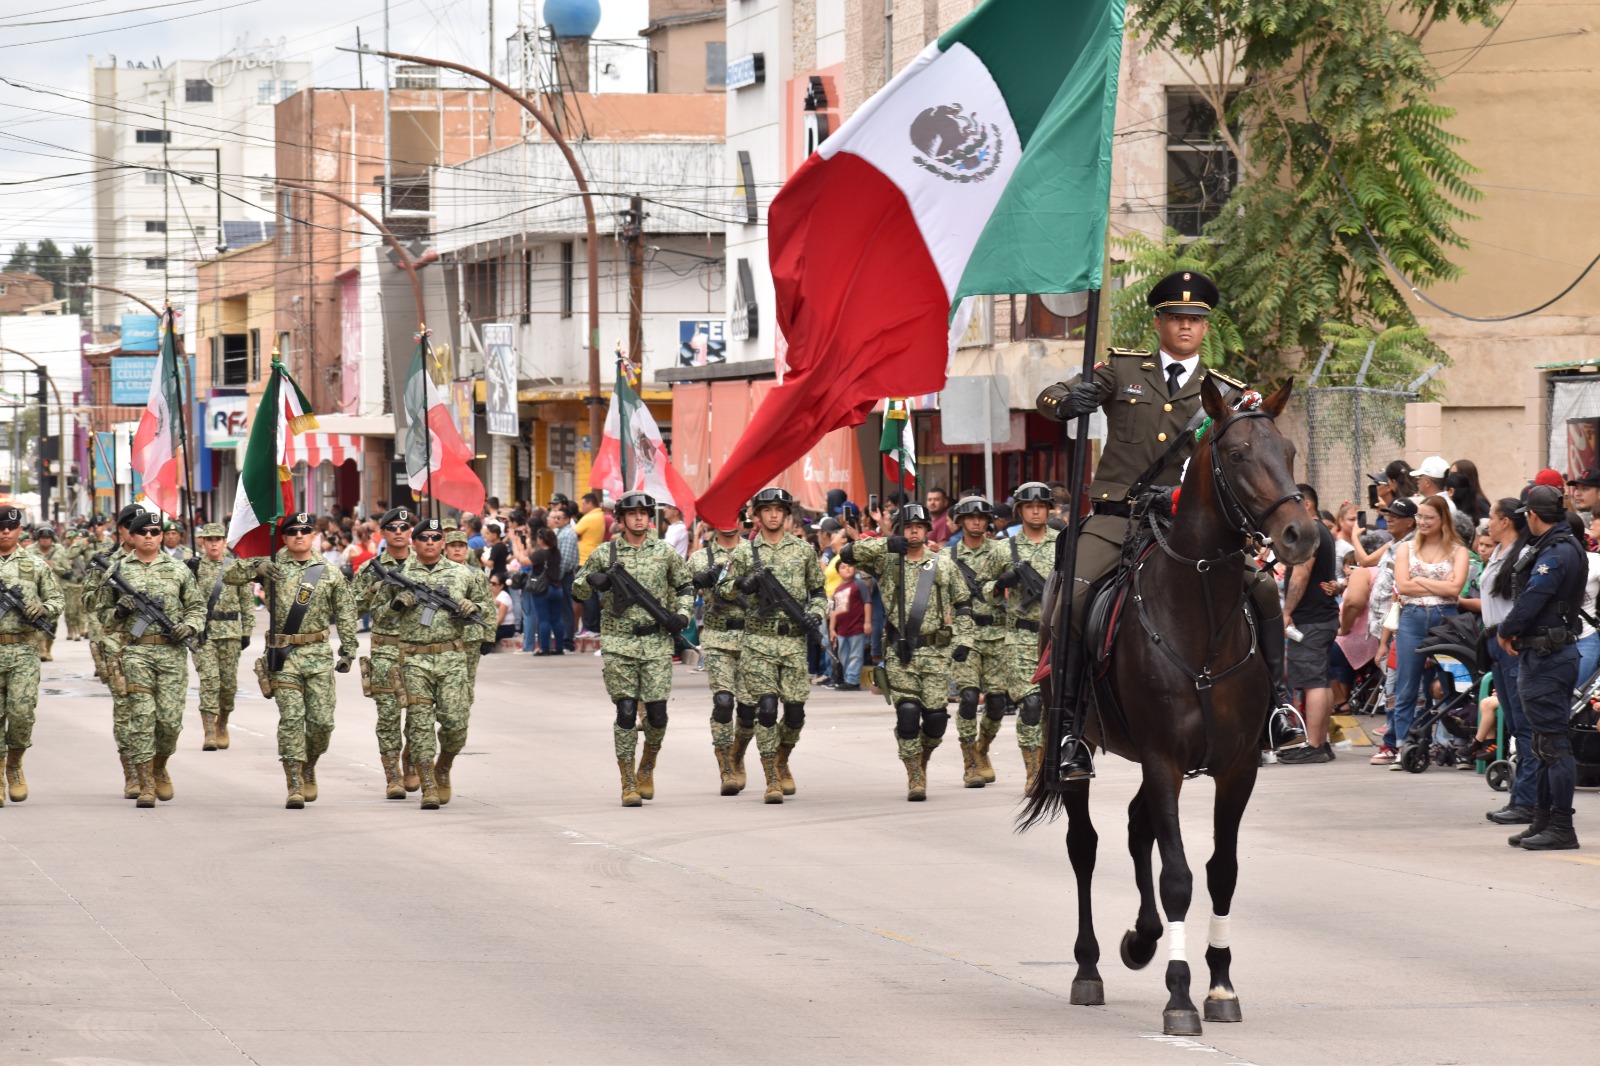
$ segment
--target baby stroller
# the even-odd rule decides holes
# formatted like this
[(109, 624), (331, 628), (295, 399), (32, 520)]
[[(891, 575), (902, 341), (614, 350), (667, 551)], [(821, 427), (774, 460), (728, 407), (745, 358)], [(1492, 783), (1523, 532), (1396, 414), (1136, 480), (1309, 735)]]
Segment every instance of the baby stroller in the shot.
[(1583, 684), (1575, 698), (1569, 722), (1572, 748), (1576, 761), (1577, 786), (1581, 788), (1600, 788), (1600, 671)]
[[(1405, 772), (1422, 773), (1431, 765), (1452, 766), (1465, 760), (1476, 731), (1479, 688), (1487, 668), (1487, 656), (1481, 646), (1482, 627), (1478, 615), (1463, 613), (1447, 618), (1428, 632), (1416, 651), (1429, 659), (1429, 668), (1424, 677), (1426, 704), (1413, 721), (1399, 748), (1398, 760)], [(1436, 682), (1440, 691), (1436, 698), (1433, 690)]]

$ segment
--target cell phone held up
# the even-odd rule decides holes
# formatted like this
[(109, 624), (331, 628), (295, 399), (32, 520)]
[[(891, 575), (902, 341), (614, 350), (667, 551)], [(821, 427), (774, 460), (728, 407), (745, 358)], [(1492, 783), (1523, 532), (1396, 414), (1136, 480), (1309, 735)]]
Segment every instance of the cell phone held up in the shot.
[(1370, 508), (1375, 510), (1379, 507), (1378, 487), (1375, 483), (1367, 485), (1367, 501)]
[(880, 508), (880, 503), (879, 494), (869, 494), (867, 508), (867, 514), (874, 514), (878, 512)]

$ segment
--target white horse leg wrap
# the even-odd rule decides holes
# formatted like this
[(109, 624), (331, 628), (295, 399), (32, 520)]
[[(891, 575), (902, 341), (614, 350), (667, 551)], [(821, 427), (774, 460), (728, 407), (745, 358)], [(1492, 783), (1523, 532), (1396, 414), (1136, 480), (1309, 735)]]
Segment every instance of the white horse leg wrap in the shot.
[(1213, 914), (1210, 919), (1208, 942), (1210, 948), (1225, 949), (1230, 948), (1230, 916)]
[(1167, 933), (1169, 948), (1169, 962), (1187, 962), (1185, 924), (1181, 921), (1167, 923)]

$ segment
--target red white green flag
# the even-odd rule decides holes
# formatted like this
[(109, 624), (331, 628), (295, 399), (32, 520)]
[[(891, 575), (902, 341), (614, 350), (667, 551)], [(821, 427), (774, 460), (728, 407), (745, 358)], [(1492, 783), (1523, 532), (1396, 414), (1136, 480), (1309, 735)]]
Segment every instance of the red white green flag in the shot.
[(913, 425), (911, 421), (908, 401), (904, 399), (890, 399), (886, 401), (880, 445), (885, 479), (890, 483), (903, 484), (907, 490), (915, 493), (917, 468)]
[(142, 491), (148, 500), (162, 511), (170, 514), (182, 511), (180, 481), (186, 456), (186, 437), (183, 418), (181, 365), (176, 352), (175, 333), (175, 312), (169, 305), (160, 318), (160, 349), (147, 404), (132, 441), (130, 466), (142, 476)]
[(426, 365), (433, 353), (425, 331), (417, 337), (418, 344), (406, 379), (404, 399), (408, 420), (405, 456), (408, 482), (419, 499), (430, 497), (468, 514), (481, 514), (484, 509), (486, 495), (483, 483), (471, 466), (475, 456), (465, 443), (450, 412), (447, 394), (434, 380)]
[(272, 360), (269, 380), (250, 428), (228, 531), (228, 545), (241, 557), (267, 556), (270, 552), (272, 532), (278, 518), (294, 511), (291, 468), (285, 463), (285, 455), (293, 437), (318, 427), (306, 398), (276, 356)]
[(683, 512), (686, 523), (693, 527), (697, 502), (687, 483), (674, 467), (656, 422), (637, 391), (637, 379), (630, 361), (619, 354), (617, 376), (603, 431), (602, 443), (591, 470), (591, 486), (609, 493), (613, 499), (628, 491), (644, 491), (655, 497), (658, 503), (673, 505)]

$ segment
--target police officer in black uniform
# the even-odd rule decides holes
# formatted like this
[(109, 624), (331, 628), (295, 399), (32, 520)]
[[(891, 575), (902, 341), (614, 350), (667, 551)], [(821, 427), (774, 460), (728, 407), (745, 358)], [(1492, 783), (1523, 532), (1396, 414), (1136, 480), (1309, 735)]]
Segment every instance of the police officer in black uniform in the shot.
[(1535, 485), (1518, 513), (1525, 514), (1533, 540), (1515, 564), (1513, 579), (1515, 598), (1512, 611), (1499, 626), (1498, 637), (1503, 650), (1520, 658), (1519, 685), (1522, 706), (1533, 733), (1533, 752), (1521, 754), (1523, 767), (1531, 762), (1536, 776), (1536, 802), (1533, 823), (1507, 840), (1511, 846), (1532, 850), (1571, 850), (1579, 847), (1573, 824), (1576, 771), (1568, 721), (1572, 694), (1578, 683), (1580, 615), (1588, 572), (1583, 548), (1573, 535), (1560, 489)]

